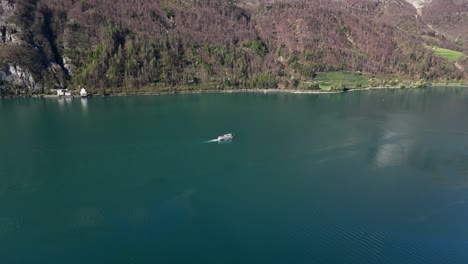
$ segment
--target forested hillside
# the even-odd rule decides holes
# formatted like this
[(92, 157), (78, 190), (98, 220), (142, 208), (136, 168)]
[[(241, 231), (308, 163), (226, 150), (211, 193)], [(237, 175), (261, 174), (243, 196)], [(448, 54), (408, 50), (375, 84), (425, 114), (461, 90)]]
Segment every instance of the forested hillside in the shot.
[(17, 94), (43, 93), (55, 88), (66, 87), (74, 89), (82, 85), (95, 93), (110, 93), (191, 89), (256, 88), (295, 88), (302, 82), (313, 81), (317, 72), (336, 71), (360, 72), (380, 80), (392, 79), (419, 80), (460, 80), (467, 77), (468, 62), (465, 55), (453, 62), (437, 55), (428, 46), (448, 48), (468, 54), (467, 40), (456, 36), (466, 26), (466, 13), (453, 20), (452, 25), (444, 29), (447, 8), (437, 16), (433, 14), (437, 0), (433, 1), (422, 13), (406, 1), (347, 0), (341, 1), (317, 0), (272, 1), (194, 0), (163, 0), (157, 1), (131, 0), (1, 0), (0, 13), (0, 91), (2, 95)]

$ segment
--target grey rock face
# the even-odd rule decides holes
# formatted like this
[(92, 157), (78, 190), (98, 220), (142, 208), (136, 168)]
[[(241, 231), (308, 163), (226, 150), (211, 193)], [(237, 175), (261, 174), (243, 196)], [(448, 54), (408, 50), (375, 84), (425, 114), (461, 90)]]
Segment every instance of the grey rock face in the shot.
[[(0, 68), (0, 79), (3, 83), (3, 89), (11, 89), (16, 88), (13, 86), (21, 87), (25, 87), (32, 91), (36, 91), (42, 89), (42, 86), (36, 82), (31, 72), (20, 67), (15, 65), (8, 64), (4, 65)], [(1, 85), (0, 89), (2, 89)]]
[[(20, 94), (27, 91), (33, 93), (42, 90), (42, 85), (36, 81), (32, 73), (27, 69), (13, 63), (0, 62), (0, 94)], [(15, 5), (13, 2), (5, 0), (0, 0), (0, 46), (23, 45), (27, 44), (20, 37), (22, 30), (16, 25), (11, 22), (10, 18), (14, 15)]]
[(422, 9), (425, 5), (429, 4), (432, 0), (407, 0), (405, 1), (413, 5), (417, 10), (419, 15), (421, 15)]
[(10, 1), (2, 0), (0, 2), (0, 43), (7, 44), (13, 44), (18, 45), (23, 44), (19, 37), (21, 30), (17, 26), (13, 24), (8, 22), (8, 20), (13, 14), (15, 8), (14, 4), (9, 2)]

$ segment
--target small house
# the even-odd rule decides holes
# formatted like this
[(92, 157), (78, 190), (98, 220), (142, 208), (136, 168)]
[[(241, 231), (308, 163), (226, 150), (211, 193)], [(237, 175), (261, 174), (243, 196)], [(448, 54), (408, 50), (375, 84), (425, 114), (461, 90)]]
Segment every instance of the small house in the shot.
[(72, 92), (67, 89), (59, 89), (55, 90), (57, 91), (57, 96), (62, 97), (70, 97), (72, 96)]
[(80, 92), (80, 96), (83, 97), (87, 97), (87, 90), (86, 92), (85, 88), (81, 88)]

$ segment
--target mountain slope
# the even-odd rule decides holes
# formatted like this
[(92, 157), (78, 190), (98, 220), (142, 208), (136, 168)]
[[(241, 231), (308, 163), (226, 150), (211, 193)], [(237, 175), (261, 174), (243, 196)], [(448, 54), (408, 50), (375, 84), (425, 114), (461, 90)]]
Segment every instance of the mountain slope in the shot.
[[(461, 14), (455, 18), (450, 16), (451, 7), (439, 12), (439, 5), (447, 4), (463, 10), (463, 2), (451, 0), (416, 1), (393, 0), (291, 1), (165, 0), (161, 1), (89, 0), (85, 1), (63, 0), (1, 0), (0, 11), (1, 44), (0, 49), (0, 90), (2, 94), (42, 93), (52, 88), (85, 86), (93, 92), (126, 92), (203, 87), (216, 88), (294, 87), (301, 81), (312, 81), (316, 72), (341, 70), (361, 72), (384, 79), (397, 77), (412, 80), (422, 79), (433, 80), (466, 78), (466, 58), (453, 62), (437, 56), (426, 45), (438, 46), (466, 52), (467, 47), (463, 38), (457, 37), (466, 27), (465, 15)], [(445, 27), (448, 16), (451, 20), (452, 26)]]
[(446, 36), (447, 37), (464, 44), (465, 50), (468, 42), (468, 1), (462, 0), (433, 0), (425, 5), (422, 10), (422, 20), (437, 32)]

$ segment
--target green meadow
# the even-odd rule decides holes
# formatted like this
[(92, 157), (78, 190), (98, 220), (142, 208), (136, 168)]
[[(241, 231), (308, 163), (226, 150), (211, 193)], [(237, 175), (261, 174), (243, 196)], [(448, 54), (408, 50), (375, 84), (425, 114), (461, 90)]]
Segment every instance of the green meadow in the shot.
[(461, 52), (456, 51), (442, 48), (437, 47), (433, 47), (432, 49), (436, 55), (443, 57), (448, 60), (452, 61), (456, 61), (457, 60), (461, 57), (465, 55)]
[(314, 78), (315, 83), (319, 84), (321, 90), (327, 90), (349, 88), (355, 88), (368, 87), (369, 85), (367, 77), (365, 75), (358, 73), (337, 71), (335, 72), (321, 72), (316, 74), (318, 75)]

